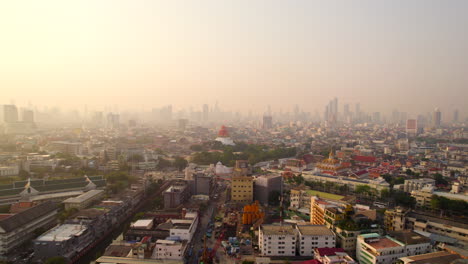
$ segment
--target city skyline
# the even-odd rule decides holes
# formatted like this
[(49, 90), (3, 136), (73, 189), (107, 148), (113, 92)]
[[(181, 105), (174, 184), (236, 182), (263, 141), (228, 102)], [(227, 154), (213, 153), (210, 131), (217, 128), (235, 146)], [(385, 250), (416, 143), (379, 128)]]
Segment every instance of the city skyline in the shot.
[(466, 1), (453, 1), (443, 4), (438, 1), (402, 1), (382, 2), (366, 1), (359, 6), (349, 3), (298, 1), (293, 4), (287, 4), (281, 1), (238, 1), (230, 3), (207, 1), (201, 4), (195, 2), (161, 1), (141, 2), (137, 4), (120, 1), (105, 2), (81, 1), (73, 4), (56, 1), (43, 1), (25, 6), (15, 2), (3, 3), (0, 13), (3, 48), (0, 52), (2, 103), (9, 103), (12, 99), (19, 104), (58, 106), (68, 109), (80, 108), (84, 105), (94, 108), (104, 105), (118, 105), (120, 109), (146, 109), (171, 104), (176, 108), (219, 102), (228, 110), (246, 112), (250, 109), (257, 112), (265, 111), (269, 104), (273, 109), (290, 108), (297, 104), (307, 111), (322, 110), (328, 101), (336, 96), (352, 105), (359, 102), (370, 112), (389, 112), (396, 108), (408, 112), (426, 112), (438, 107), (449, 113), (458, 108), (462, 114), (468, 110), (464, 98), (468, 97), (468, 84), (466, 72), (468, 38), (460, 25), (468, 23), (464, 10), (468, 7)]

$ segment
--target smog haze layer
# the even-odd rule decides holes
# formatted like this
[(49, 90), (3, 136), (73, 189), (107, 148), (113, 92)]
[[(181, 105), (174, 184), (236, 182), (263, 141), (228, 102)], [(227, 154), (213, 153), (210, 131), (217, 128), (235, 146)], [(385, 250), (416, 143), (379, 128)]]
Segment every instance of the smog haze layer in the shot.
[(275, 109), (291, 110), (297, 104), (307, 111), (321, 110), (336, 95), (342, 103), (360, 103), (371, 111), (430, 111), (436, 107), (449, 111), (457, 108), (467, 113), (468, 83), (468, 34), (466, 34), (468, 1), (404, 1), (360, 1), (358, 6), (355, 1), (215, 1), (116, 1), (58, 1), (46, 0), (41, 1), (5, 1), (0, 4), (0, 71), (1, 103), (28, 104), (70, 108), (113, 106), (118, 105), (120, 109), (145, 109), (170, 104), (177, 108), (198, 107), (205, 103), (213, 104), (217, 101), (226, 109), (236, 111), (265, 111), (268, 105)]

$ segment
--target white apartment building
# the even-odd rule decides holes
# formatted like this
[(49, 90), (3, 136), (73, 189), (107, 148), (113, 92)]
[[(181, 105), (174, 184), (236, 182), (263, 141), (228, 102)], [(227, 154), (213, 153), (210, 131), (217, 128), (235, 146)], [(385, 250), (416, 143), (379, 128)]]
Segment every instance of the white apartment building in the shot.
[(160, 239), (156, 241), (156, 245), (155, 247), (151, 258), (153, 259), (168, 260), (183, 260), (184, 258), (185, 252), (187, 248), (187, 243), (186, 241), (182, 241), (164, 240)]
[(319, 248), (334, 248), (336, 244), (335, 235), (332, 230), (328, 229), (325, 225), (297, 225), (298, 237), (298, 250), (300, 256), (313, 256), (314, 249)]
[(296, 256), (297, 230), (293, 226), (289, 225), (261, 225), (259, 228), (259, 248), (262, 256)]
[(433, 179), (427, 178), (423, 178), (421, 179), (417, 179), (405, 180), (404, 185), (404, 191), (408, 193), (410, 193), (413, 191), (415, 191), (423, 189), (425, 187), (434, 187), (435, 185), (435, 180)]
[(390, 264), (395, 263), (398, 259), (403, 257), (428, 253), (431, 250), (430, 239), (424, 237), (411, 231), (403, 231), (401, 232), (396, 232), (392, 233), (393, 237), (389, 236), (381, 236), (377, 233), (363, 234), (358, 236), (356, 250), (357, 260), (363, 264)]
[(186, 214), (184, 219), (172, 219), (170, 220), (172, 224), (172, 228), (170, 228), (170, 236), (177, 237), (181, 240), (186, 240), (190, 242), (196, 230), (198, 223), (198, 217), (197, 213), (193, 212), (190, 212)]
[(18, 175), (19, 173), (19, 166), (17, 165), (14, 165), (10, 166), (0, 166), (0, 176), (11, 176)]

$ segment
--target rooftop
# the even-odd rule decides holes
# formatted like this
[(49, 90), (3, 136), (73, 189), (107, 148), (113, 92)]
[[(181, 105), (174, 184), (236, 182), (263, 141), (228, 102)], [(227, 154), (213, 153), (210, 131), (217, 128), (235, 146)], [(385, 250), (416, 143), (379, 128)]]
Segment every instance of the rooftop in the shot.
[(106, 256), (102, 256), (95, 261), (98, 263), (116, 263), (137, 264), (180, 264), (184, 262), (177, 260), (167, 260), (147, 259), (142, 259), (134, 258), (120, 257)]
[(396, 247), (400, 247), (402, 246), (391, 239), (386, 237), (380, 237), (382, 238), (378, 238), (368, 241), (367, 244), (375, 249), (383, 249)]
[(425, 264), (429, 263), (434, 264), (441, 264), (452, 263), (452, 261), (462, 258), (458, 254), (454, 254), (444, 251), (438, 251), (440, 252), (435, 252), (419, 255), (404, 257), (400, 259), (405, 262), (403, 263), (420, 264)]
[(320, 256), (329, 256), (336, 255), (337, 252), (345, 252), (343, 248), (316, 248), (315, 250), (317, 251)]
[(324, 225), (298, 225), (297, 228), (299, 231), (301, 235), (310, 236), (333, 236), (334, 234), (333, 232)]
[(57, 205), (54, 203), (49, 201), (30, 208), (11, 216), (0, 220), (0, 226), (5, 232), (9, 232), (14, 230), (33, 221), (53, 212), (57, 210)]
[(153, 223), (153, 220), (151, 219), (140, 219), (142, 220), (137, 220), (135, 223), (131, 224), (131, 227), (136, 228), (146, 228)]
[(74, 236), (78, 236), (82, 234), (88, 228), (84, 225), (76, 224), (64, 224), (54, 228), (37, 238), (38, 241), (64, 241), (68, 240)]
[(405, 244), (410, 245), (425, 243), (430, 243), (430, 239), (412, 231), (407, 230), (409, 231), (403, 231), (389, 232), (389, 235), (393, 238)]
[(92, 198), (99, 194), (103, 193), (103, 190), (91, 190), (89, 191), (84, 193), (76, 197), (70, 198), (65, 200), (64, 203), (80, 203)]
[(103, 255), (105, 256), (122, 257), (127, 257), (130, 252), (132, 248), (130, 247), (132, 246), (124, 245), (114, 245), (110, 244), (106, 249)]
[(290, 225), (285, 225), (283, 224), (282, 226), (278, 225), (262, 225), (261, 227), (262, 232), (263, 230), (264, 235), (294, 235), (296, 234), (296, 230)]

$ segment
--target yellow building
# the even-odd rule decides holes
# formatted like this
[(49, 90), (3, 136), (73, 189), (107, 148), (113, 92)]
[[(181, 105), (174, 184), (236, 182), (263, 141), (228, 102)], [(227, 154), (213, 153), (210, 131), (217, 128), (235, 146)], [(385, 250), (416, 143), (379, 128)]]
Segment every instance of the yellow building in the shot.
[[(329, 194), (326, 197), (326, 193), (317, 192), (321, 194), (316, 194), (311, 197), (310, 209), (311, 213), (310, 218), (310, 222), (315, 225), (325, 225), (330, 226), (339, 221), (343, 219), (346, 212), (353, 210), (351, 203), (346, 202), (346, 198), (343, 196)], [(322, 194), (322, 196), (319, 195)]]
[(253, 177), (247, 176), (233, 176), (232, 178), (231, 189), (231, 201), (235, 202), (246, 203), (252, 203), (253, 199)]

